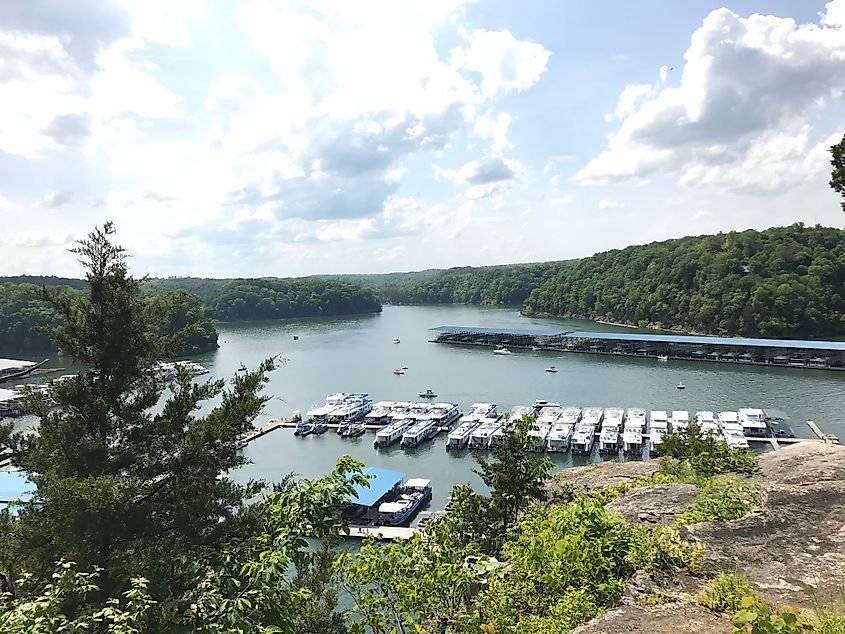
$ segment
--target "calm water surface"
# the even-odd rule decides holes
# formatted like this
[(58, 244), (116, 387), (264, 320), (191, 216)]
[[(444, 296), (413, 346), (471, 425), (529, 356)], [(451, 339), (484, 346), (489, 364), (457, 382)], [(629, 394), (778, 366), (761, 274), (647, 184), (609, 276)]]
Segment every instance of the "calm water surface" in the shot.
[[(518, 327), (562, 325), (563, 329), (612, 330), (619, 329), (583, 321), (525, 319), (514, 309), (453, 306), (419, 307), (386, 307), (380, 315), (219, 325), (221, 349), (196, 358), (210, 369), (213, 377), (231, 376), (242, 364), (252, 368), (268, 355), (281, 354), (288, 362), (272, 374), (267, 393), (274, 396), (256, 425), (322, 404), (327, 394), (342, 391), (368, 392), (373, 400), (419, 400), (416, 393), (430, 387), (442, 400), (459, 403), (464, 410), (475, 401), (495, 401), (501, 411), (542, 398), (565, 405), (659, 409), (720, 410), (751, 406), (771, 407), (788, 412), (797, 436), (812, 436), (804, 421), (813, 418), (824, 430), (845, 437), (845, 373), (675, 361), (660, 363), (653, 359), (609, 357), (581, 354), (517, 351), (511, 356), (494, 356), (489, 349), (429, 343), (430, 328), (440, 325)], [(372, 432), (356, 439), (342, 439), (332, 432), (302, 439), (293, 436), (293, 430), (278, 430), (252, 443), (245, 452), (253, 462), (237, 475), (274, 480), (291, 471), (311, 478), (330, 472), (337, 458), (347, 453), (368, 465), (400, 470), (412, 477), (432, 478), (434, 488), (433, 508), (442, 508), (452, 484), (463, 482), (480, 485), (480, 481), (471, 471), (475, 465), (471, 452), (445, 452), (445, 433), (415, 451), (395, 447), (376, 451), (372, 446)], [(583, 463), (586, 459), (549, 454), (558, 468)], [(408, 365), (406, 375), (394, 376), (392, 369)], [(560, 370), (556, 375), (543, 372), (552, 363)], [(687, 387), (683, 392), (675, 388), (681, 379)]]

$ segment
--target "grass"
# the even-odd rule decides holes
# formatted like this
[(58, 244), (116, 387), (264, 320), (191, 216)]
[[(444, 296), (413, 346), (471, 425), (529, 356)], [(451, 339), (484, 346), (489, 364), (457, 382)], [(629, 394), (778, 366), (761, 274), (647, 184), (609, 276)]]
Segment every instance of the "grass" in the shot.
[(699, 603), (714, 611), (732, 613), (740, 609), (744, 597), (753, 596), (754, 592), (747, 580), (737, 573), (722, 573), (708, 583), (697, 597)]

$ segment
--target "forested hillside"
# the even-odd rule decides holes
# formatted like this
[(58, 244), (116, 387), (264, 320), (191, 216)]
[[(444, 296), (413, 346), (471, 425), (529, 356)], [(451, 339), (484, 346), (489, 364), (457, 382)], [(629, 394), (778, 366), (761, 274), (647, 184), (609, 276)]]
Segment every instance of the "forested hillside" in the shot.
[(602, 319), (628, 324), (718, 334), (770, 337), (811, 337), (842, 336), (845, 331), (845, 231), (834, 228), (794, 226), (684, 238), (600, 253), (563, 269), (531, 293), (523, 308), (525, 315), (553, 315)]
[(366, 274), (334, 274), (316, 275), (311, 277), (318, 279), (340, 281), (351, 283), (361, 287), (373, 289), (380, 292), (387, 287), (416, 283), (443, 272), (443, 269), (427, 269), (420, 271), (416, 271)]
[[(54, 353), (57, 349), (47, 336), (38, 331), (40, 326), (52, 327), (58, 325), (58, 318), (54, 310), (35, 296), (39, 286), (27, 283), (0, 283), (0, 355), (45, 355)], [(218, 333), (209, 319), (208, 311), (197, 296), (183, 291), (151, 290), (145, 295), (151, 305), (166, 303), (168, 317), (161, 334), (171, 335), (190, 325), (196, 326), (184, 342), (183, 353), (190, 354), (216, 349)], [(51, 287), (53, 291), (66, 297), (72, 302), (87, 292), (63, 282)], [(50, 281), (59, 278), (37, 278), (50, 287)]]
[(381, 312), (381, 303), (372, 290), (361, 288), (347, 282), (331, 281), (309, 278), (293, 279), (271, 279), (231, 280), (220, 286), (207, 301), (214, 318), (223, 321), (236, 321), (353, 314)]
[(386, 302), (397, 304), (446, 304), (450, 303), (492, 305), (521, 305), (532, 291), (567, 266), (569, 262), (546, 262), (535, 264), (522, 264), (487, 267), (466, 267), (449, 269), (415, 282), (403, 284), (390, 285), (379, 291), (381, 298)]

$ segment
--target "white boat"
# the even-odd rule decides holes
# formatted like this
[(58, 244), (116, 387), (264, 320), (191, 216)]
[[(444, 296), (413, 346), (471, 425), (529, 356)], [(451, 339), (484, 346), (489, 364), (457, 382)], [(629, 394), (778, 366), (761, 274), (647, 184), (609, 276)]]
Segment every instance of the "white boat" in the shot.
[(362, 418), (372, 410), (373, 406), (371, 401), (366, 393), (353, 393), (347, 395), (343, 402), (327, 414), (328, 423), (349, 423), (354, 422)]
[(604, 415), (604, 409), (592, 407), (583, 409), (581, 419), (579, 425), (588, 425), (597, 429), (601, 426)]
[(730, 448), (735, 448), (748, 449), (749, 447), (748, 441), (743, 433), (732, 429), (723, 431), (723, 434), (725, 441)]
[(401, 439), (406, 430), (412, 426), (417, 421), (407, 418), (394, 421), (383, 428), (377, 431), (375, 438), (373, 443), (374, 447), (386, 447), (392, 445)]
[(624, 409), (620, 408), (605, 408), (602, 425), (602, 429), (609, 428), (614, 428), (618, 431), (623, 427), (624, 417)]
[(622, 434), (622, 450), (624, 455), (629, 456), (642, 454), (643, 444), (643, 439), (642, 430), (637, 427), (625, 427)]
[(430, 389), (426, 389), (425, 391), (422, 391), (418, 393), (418, 397), (421, 398), (436, 398), (438, 395)]
[(485, 418), (498, 417), (496, 404), (490, 403), (473, 403), (466, 414), (460, 419), (460, 422), (471, 421), (479, 422)]
[(556, 367), (554, 366), (550, 366), (544, 370), (546, 371), (544, 372), (551, 373), (557, 373), (558, 371)]
[(501, 427), (500, 418), (496, 417), (486, 418), (481, 420), (479, 425), (471, 434), (468, 446), (472, 449), (489, 449), (491, 445), (491, 440), (494, 433)]
[(741, 424), (743, 433), (747, 436), (761, 437), (765, 437), (767, 434), (766, 415), (762, 409), (754, 408), (739, 408), (738, 413), (739, 423)]
[(599, 438), (599, 453), (605, 455), (614, 455), (618, 454), (621, 445), (619, 428), (615, 426), (607, 427), (607, 426), (601, 430)]
[(461, 416), (461, 412), (458, 404), (452, 403), (436, 403), (432, 404), (428, 414), (428, 418), (433, 421), (436, 426), (440, 428), (450, 428)]
[(468, 445), (472, 432), (480, 425), (480, 421), (470, 419), (463, 421), (453, 430), (448, 434), (446, 445), (446, 450), (455, 449), (463, 449)]
[(394, 337), (393, 339), (393, 343), (395, 344), (399, 344), (400, 343), (400, 339), (398, 337)]
[(405, 370), (402, 368), (397, 368), (393, 370), (393, 373), (396, 375), (403, 375), (405, 374)]
[(676, 410), (672, 412), (671, 421), (671, 426), (673, 433), (677, 433), (685, 429), (689, 426), (689, 415), (688, 411), (682, 410)]
[(677, 384), (677, 389), (679, 390), (683, 390), (685, 389), (685, 385), (681, 382), (679, 382), (678, 386)]
[(575, 407), (564, 407), (559, 419), (561, 423), (573, 425), (573, 427), (580, 422), (582, 413), (581, 408)]
[(570, 442), (571, 452), (575, 455), (589, 455), (592, 451), (593, 445), (595, 441), (595, 427), (587, 425), (582, 427), (583, 423), (579, 423), (574, 432)]
[(739, 421), (738, 413), (734, 411), (723, 411), (718, 414), (718, 424), (724, 435), (725, 434), (730, 431), (734, 431), (739, 433), (743, 433), (742, 425)]
[(662, 410), (653, 410), (650, 412), (649, 425), (649, 430), (655, 427), (661, 428), (669, 432), (669, 419), (666, 411)]
[(537, 453), (545, 451), (547, 447), (548, 438), (553, 427), (563, 410), (558, 406), (545, 407), (535, 422), (533, 427), (528, 433), (528, 443), (525, 450)]
[(508, 349), (504, 347), (500, 347), (493, 350), (494, 354), (501, 355), (510, 355), (512, 354)]
[(574, 424), (565, 422), (562, 416), (552, 427), (548, 435), (547, 442), (547, 451), (552, 452), (565, 452), (569, 450), (570, 441), (574, 431)]
[(306, 412), (306, 417), (313, 420), (316, 422), (324, 422), (328, 421), (329, 414), (342, 405), (349, 394), (340, 392), (329, 396), (326, 399), (325, 405), (312, 409)]
[(416, 420), (427, 420), (428, 416), (432, 409), (433, 404), (426, 402), (416, 402), (411, 405), (410, 410), (410, 418), (414, 418)]
[(634, 428), (639, 429), (641, 433), (645, 431), (647, 419), (646, 410), (642, 408), (628, 408), (624, 428)]
[(668, 355), (658, 355), (657, 358), (658, 361), (664, 362), (668, 361)]
[(438, 433), (439, 429), (433, 420), (427, 419), (417, 421), (403, 433), (400, 444), (404, 448), (415, 448), (433, 437)]
[(715, 414), (711, 411), (696, 411), (694, 418), (700, 428), (702, 437), (707, 436), (708, 435), (718, 439), (720, 436), (719, 428), (715, 420)]
[(391, 401), (381, 401), (374, 404), (371, 410), (364, 418), (365, 425), (377, 425), (382, 426), (387, 424), (391, 421), (390, 414), (392, 413), (395, 403)]

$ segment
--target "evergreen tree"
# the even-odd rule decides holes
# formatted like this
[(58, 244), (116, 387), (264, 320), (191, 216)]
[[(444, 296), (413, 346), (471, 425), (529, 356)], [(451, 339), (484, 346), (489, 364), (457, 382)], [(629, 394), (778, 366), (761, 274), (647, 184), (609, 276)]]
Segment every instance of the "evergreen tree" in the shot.
[[(260, 489), (258, 483), (238, 485), (222, 475), (246, 462), (236, 448), (238, 437), (249, 429), (267, 399), (258, 394), (275, 362), (267, 359), (256, 371), (242, 371), (228, 384), (222, 380), (194, 383), (184, 371), (166, 388), (155, 375), (158, 361), (169, 358), (191, 332), (184, 330), (174, 337), (161, 334), (170, 312), (169, 302), (145, 302), (140, 281), (128, 274), (125, 250), (111, 242), (112, 224), (94, 231), (74, 249), (85, 269), (89, 293), (75, 301), (44, 287), (40, 296), (60, 316), (61, 324), (48, 332), (55, 343), (87, 368), (71, 379), (50, 384), (51, 394), (61, 407), (51, 412), (32, 394), (28, 404), (41, 418), (37, 434), (14, 433), (11, 423), (0, 426), (0, 447), (10, 448), (15, 464), (28, 473), (37, 490), (32, 500), (21, 507), (14, 522), (7, 517), (0, 547), (0, 567), (13, 573), (25, 569), (46, 580), (60, 557), (73, 561), (83, 569), (104, 568), (99, 586), (105, 596), (129, 588), (128, 579), (139, 570), (151, 580), (151, 593), (158, 599), (180, 591), (170, 568), (175, 557), (192, 546), (217, 544), (243, 529), (238, 509)], [(201, 417), (196, 414), (204, 402), (220, 397), (220, 404)]]
[(842, 199), (841, 206), (843, 211), (845, 211), (845, 134), (842, 140), (837, 144), (833, 145), (830, 149), (832, 155), (831, 162), (832, 169), (831, 176), (830, 185), (833, 190), (841, 195)]

